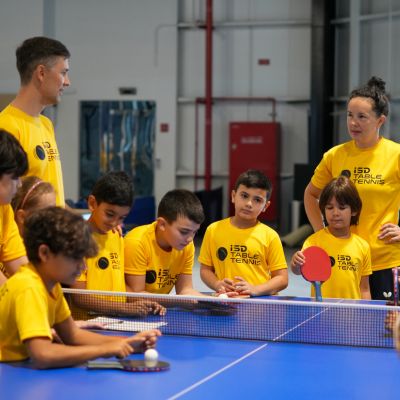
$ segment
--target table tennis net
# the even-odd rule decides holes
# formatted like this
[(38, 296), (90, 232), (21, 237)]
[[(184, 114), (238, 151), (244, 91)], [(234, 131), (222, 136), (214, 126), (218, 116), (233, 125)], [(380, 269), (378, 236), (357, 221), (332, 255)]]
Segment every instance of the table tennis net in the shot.
[[(75, 320), (88, 320), (92, 323), (99, 323), (107, 330), (131, 332), (155, 328), (168, 335), (183, 335), (218, 338), (318, 344), (389, 348), (394, 348), (393, 333), (396, 319), (400, 316), (399, 307), (382, 305), (358, 304), (354, 301), (348, 301), (333, 299), (321, 302), (305, 301), (276, 297), (272, 299), (224, 299), (209, 297), (191, 297), (187, 296), (142, 294), (64, 289), (65, 294)], [(166, 315), (153, 315), (154, 303), (161, 304), (166, 308)]]

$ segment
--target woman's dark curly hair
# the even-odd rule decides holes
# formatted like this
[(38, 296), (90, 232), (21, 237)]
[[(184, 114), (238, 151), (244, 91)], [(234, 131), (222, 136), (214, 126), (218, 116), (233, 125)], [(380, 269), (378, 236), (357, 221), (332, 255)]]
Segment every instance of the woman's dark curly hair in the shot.
[(366, 84), (355, 89), (351, 92), (349, 97), (349, 101), (353, 98), (358, 97), (362, 97), (371, 99), (373, 103), (373, 110), (378, 118), (382, 115), (388, 116), (389, 112), (389, 100), (386, 91), (385, 87), (386, 83), (382, 79), (378, 77), (372, 76)]

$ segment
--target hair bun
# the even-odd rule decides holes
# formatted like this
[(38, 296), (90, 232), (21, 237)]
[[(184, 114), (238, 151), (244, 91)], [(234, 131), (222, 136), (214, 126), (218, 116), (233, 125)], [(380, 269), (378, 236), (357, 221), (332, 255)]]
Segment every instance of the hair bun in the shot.
[(374, 87), (379, 91), (383, 93), (385, 93), (385, 88), (386, 82), (382, 79), (378, 77), (374, 76), (372, 76), (369, 80), (367, 84), (370, 87)]

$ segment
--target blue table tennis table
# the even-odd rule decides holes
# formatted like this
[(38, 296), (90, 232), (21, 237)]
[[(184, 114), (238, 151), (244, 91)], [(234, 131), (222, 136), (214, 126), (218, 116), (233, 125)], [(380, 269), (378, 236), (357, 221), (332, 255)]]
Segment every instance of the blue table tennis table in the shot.
[[(0, 363), (0, 389), (1, 399), (8, 400), (64, 400), (97, 399), (241, 399), (245, 398), (266, 399), (307, 399), (319, 397), (325, 399), (394, 399), (399, 393), (397, 382), (400, 374), (400, 357), (393, 348), (376, 348), (250, 340), (228, 339), (190, 336), (164, 335), (159, 340), (158, 348), (160, 359), (171, 364), (170, 370), (161, 372), (138, 373), (110, 370), (88, 370), (83, 366), (42, 371), (31, 369), (28, 362), (12, 364)], [(143, 355), (132, 355), (132, 359), (140, 359)]]

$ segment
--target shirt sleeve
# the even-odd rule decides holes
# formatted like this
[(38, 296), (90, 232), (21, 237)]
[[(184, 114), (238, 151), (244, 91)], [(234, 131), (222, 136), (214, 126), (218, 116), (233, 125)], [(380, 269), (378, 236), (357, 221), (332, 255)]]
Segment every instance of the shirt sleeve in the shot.
[(202, 242), (198, 259), (199, 263), (212, 267), (213, 266), (213, 262), (210, 248), (211, 238), (211, 231), (210, 227), (208, 227), (203, 238)]
[(126, 274), (137, 275), (145, 275), (148, 263), (148, 253), (145, 244), (141, 241), (136, 238), (132, 238), (126, 237), (124, 244), (124, 259), (125, 263), (124, 270)]
[(304, 242), (301, 250), (303, 251), (304, 250), (307, 248), (312, 246), (316, 244), (314, 243), (313, 239), (313, 235), (310, 235)]
[(3, 262), (11, 261), (17, 259), (26, 255), (25, 248), (21, 237), (19, 233), (18, 227), (14, 219), (14, 215), (11, 206), (7, 205), (4, 209), (3, 218), (3, 232), (0, 260)]
[(323, 189), (333, 178), (332, 173), (332, 158), (333, 156), (332, 151), (329, 151), (324, 154), (323, 158), (316, 168), (313, 175), (311, 179), (312, 184), (319, 189)]
[(17, 325), (21, 341), (36, 337), (45, 337), (52, 338), (51, 329), (48, 317), (48, 310), (47, 299), (45, 298), (36, 290), (30, 288), (22, 292), (21, 292), (15, 302)]
[(183, 268), (181, 273), (185, 274), (192, 275), (194, 260), (194, 256), (195, 250), (193, 242), (192, 241), (185, 249), (185, 257), (183, 261), (184, 263)]
[(282, 244), (278, 235), (276, 234), (272, 239), (268, 247), (267, 260), (266, 260), (269, 267), (270, 271), (274, 271), (282, 269), (287, 269), (287, 265), (284, 253)]
[(364, 256), (363, 261), (361, 272), (361, 276), (367, 276), (372, 274), (372, 264), (371, 260), (370, 247), (368, 246)]

